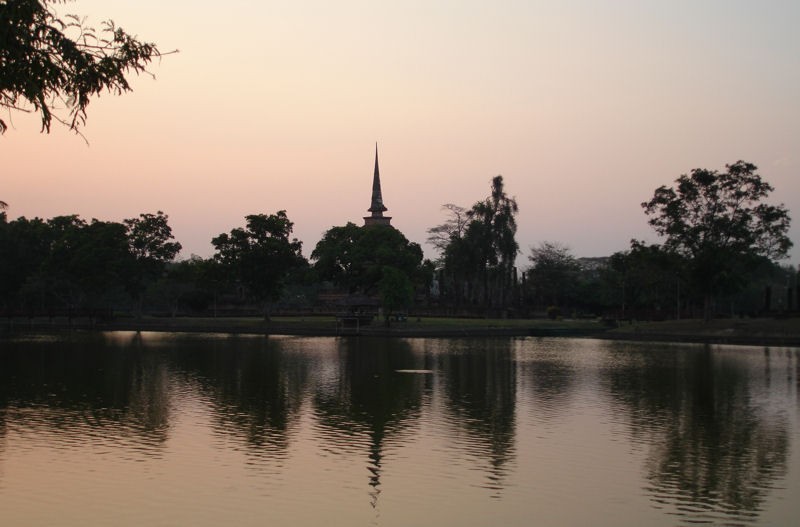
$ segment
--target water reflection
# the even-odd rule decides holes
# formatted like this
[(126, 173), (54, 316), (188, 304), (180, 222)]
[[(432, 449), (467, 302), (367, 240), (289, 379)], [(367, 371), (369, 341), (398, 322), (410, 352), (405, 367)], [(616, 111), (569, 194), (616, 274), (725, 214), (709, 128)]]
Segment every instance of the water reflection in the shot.
[(375, 508), (380, 491), (383, 452), (386, 445), (396, 435), (413, 426), (413, 421), (418, 417), (424, 392), (430, 389), (429, 378), (425, 376), (405, 374), (396, 370), (422, 369), (426, 365), (414, 354), (408, 342), (401, 340), (367, 339), (342, 339), (337, 348), (337, 373), (331, 382), (324, 383), (319, 386), (314, 399), (319, 430), (331, 452), (365, 448), (368, 452), (368, 463), (371, 504)]
[(766, 498), (778, 480), (786, 475), (789, 446), (788, 423), (786, 413), (772, 409), (768, 396), (774, 366), (767, 360), (760, 376), (752, 363), (756, 354), (712, 351), (709, 347), (689, 349), (673, 347), (647, 351), (624, 345), (610, 345), (606, 373), (611, 392), (629, 417), (631, 440), (648, 448), (646, 474), (650, 483), (647, 489), (655, 505), (694, 522), (717, 523), (724, 519), (748, 522), (756, 518)]
[[(123, 481), (138, 472), (106, 461), (106, 457), (147, 464), (144, 480), (156, 469), (175, 472), (171, 481), (236, 477), (237, 462), (251, 480), (227, 497), (238, 507), (270, 508), (290, 519), (307, 505), (307, 496), (357, 496), (338, 505), (347, 510), (371, 509), (375, 524), (388, 511), (404, 509), (408, 500), (438, 511), (443, 502), (458, 510), (439, 519), (455, 524), (485, 524), (475, 511), (506, 515), (507, 524), (529, 524), (538, 516), (560, 524), (558, 511), (575, 504), (569, 478), (589, 478), (588, 486), (602, 487), (612, 468), (599, 464), (606, 452), (615, 452), (620, 441), (637, 460), (629, 476), (635, 488), (623, 497), (634, 501), (642, 488), (646, 495), (640, 524), (666, 517), (666, 522), (756, 524), (790, 472), (789, 453), (797, 436), (798, 351), (667, 346), (547, 339), (456, 339), (300, 338), (115, 333), (78, 335), (68, 338), (0, 341), (0, 491), (16, 484), (5, 467), (28, 448), (74, 452), (91, 447), (86, 459)], [(546, 480), (561, 475), (567, 490), (555, 498)], [(585, 422), (598, 436), (575, 439), (571, 434)], [(572, 441), (567, 449), (558, 448), (565, 437)]]
[(54, 341), (46, 339), (4, 345), (0, 372), (0, 405), (7, 421), (14, 424), (18, 431), (34, 439), (41, 434), (52, 436), (56, 431), (60, 441), (79, 443), (89, 439), (114, 443), (139, 442), (141, 453), (156, 455), (167, 436), (170, 424), (169, 401), (169, 372), (165, 363), (156, 354), (134, 346), (127, 346), (118, 353), (107, 353), (105, 338), (96, 335), (74, 340)]
[(516, 396), (516, 365), (513, 359), (513, 341), (508, 339), (482, 341), (477, 347), (473, 341), (447, 341), (443, 351), (437, 354), (437, 368), (443, 375), (450, 422), (466, 434), (467, 440), (466, 450), (472, 456), (488, 458), (489, 464), (487, 487), (495, 492), (494, 496), (498, 496), (503, 487), (506, 474), (513, 459), (514, 451)]
[[(533, 342), (528, 341), (518, 348), (516, 359), (519, 370), (518, 384), (528, 399), (530, 409), (535, 419), (545, 423), (564, 414), (564, 409), (569, 406), (572, 393), (579, 378), (578, 366), (569, 357), (565, 357), (564, 349), (551, 340), (539, 339)], [(574, 354), (576, 344), (572, 343), (570, 349)]]
[(280, 339), (231, 336), (227, 339), (206, 340), (202, 339), (174, 346), (170, 358), (176, 367), (196, 381), (209, 401), (213, 411), (214, 429), (218, 434), (240, 438), (255, 455), (283, 456), (289, 444), (289, 433), (298, 418), (302, 404), (302, 395), (308, 381), (307, 362), (287, 353)]

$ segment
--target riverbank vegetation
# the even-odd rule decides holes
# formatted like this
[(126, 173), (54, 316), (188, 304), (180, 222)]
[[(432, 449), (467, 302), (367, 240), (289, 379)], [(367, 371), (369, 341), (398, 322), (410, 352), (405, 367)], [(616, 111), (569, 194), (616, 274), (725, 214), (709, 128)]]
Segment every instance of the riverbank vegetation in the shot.
[(245, 216), (246, 224), (211, 239), (215, 252), (212, 257), (175, 260), (182, 246), (173, 237), (167, 215), (160, 211), (117, 222), (81, 219), (78, 215), (8, 220), (6, 210), (0, 210), (0, 313), (7, 318), (49, 319), (87, 317), (95, 321), (131, 317), (219, 317), (286, 316), (315, 317), (348, 314), (372, 315), (382, 310), (387, 324), (439, 317), (456, 317), (469, 327), (471, 319), (527, 321), (533, 319), (602, 321), (607, 326), (626, 326), (636, 322), (723, 317), (729, 319), (792, 315), (798, 308), (798, 272), (779, 263), (792, 245), (788, 238), (789, 212), (782, 206), (765, 202), (773, 187), (762, 180), (751, 163), (737, 162), (722, 172), (697, 169), (677, 179), (675, 188), (659, 187), (651, 200), (642, 204), (651, 224), (666, 241), (660, 245), (633, 240), (628, 250), (597, 258), (577, 258), (565, 244), (550, 240), (530, 249), (527, 268), (514, 266), (521, 249), (516, 242), (518, 203), (506, 193), (503, 176), (492, 178), (489, 195), (469, 208), (448, 204), (445, 222), (430, 229), (428, 241), (439, 251), (436, 261), (425, 260), (420, 245), (408, 240), (399, 230), (383, 225), (360, 227), (350, 223), (330, 228), (306, 259), (301, 242), (291, 236), (293, 225), (285, 211)]

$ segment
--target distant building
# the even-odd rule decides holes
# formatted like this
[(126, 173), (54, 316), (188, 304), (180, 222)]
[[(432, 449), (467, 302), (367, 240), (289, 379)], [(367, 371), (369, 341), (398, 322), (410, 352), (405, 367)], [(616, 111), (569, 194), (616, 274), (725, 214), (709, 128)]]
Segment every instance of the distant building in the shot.
[(378, 151), (376, 142), (375, 163), (372, 188), (371, 205), (368, 210), (372, 214), (363, 218), (365, 222), (365, 226), (378, 225), (385, 225), (390, 226), (391, 217), (385, 216), (382, 213), (388, 210), (385, 206), (383, 202), (380, 179), (378, 159)]
[(577, 258), (577, 261), (582, 270), (587, 271), (598, 271), (604, 269), (608, 267), (610, 262), (610, 257), (606, 256), (601, 257), (583, 257)]

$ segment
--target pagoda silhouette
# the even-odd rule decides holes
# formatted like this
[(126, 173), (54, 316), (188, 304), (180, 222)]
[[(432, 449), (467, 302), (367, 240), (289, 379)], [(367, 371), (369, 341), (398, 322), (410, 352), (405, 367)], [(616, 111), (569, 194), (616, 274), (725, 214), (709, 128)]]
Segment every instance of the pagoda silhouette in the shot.
[(380, 179), (378, 156), (378, 148), (376, 142), (375, 157), (375, 162), (372, 189), (371, 204), (368, 210), (372, 215), (363, 218), (365, 227), (376, 225), (383, 225), (390, 226), (391, 217), (385, 216), (382, 213), (388, 210), (383, 202)]

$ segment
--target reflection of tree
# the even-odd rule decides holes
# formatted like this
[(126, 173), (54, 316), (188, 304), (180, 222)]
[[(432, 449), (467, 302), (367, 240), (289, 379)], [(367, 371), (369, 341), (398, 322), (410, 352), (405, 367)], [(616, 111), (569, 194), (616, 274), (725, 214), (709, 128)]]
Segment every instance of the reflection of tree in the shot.
[(647, 475), (653, 486), (648, 490), (659, 505), (672, 504), (679, 510), (695, 516), (721, 514), (750, 518), (759, 512), (764, 499), (776, 480), (785, 474), (789, 440), (785, 418), (769, 414), (767, 407), (758, 405), (753, 395), (756, 373), (734, 357), (721, 355), (710, 350), (683, 350), (672, 348), (659, 353), (647, 352), (637, 353), (635, 349), (628, 349), (623, 353), (612, 353), (614, 367), (607, 369), (611, 391), (630, 413), (632, 435), (637, 439), (648, 434), (647, 442), (652, 445), (647, 464)]
[(489, 458), (492, 467), (489, 476), (489, 486), (497, 490), (501, 489), (507, 465), (511, 459), (514, 446), (516, 382), (515, 369), (510, 340), (487, 340), (483, 349), (471, 345), (463, 350), (454, 350), (439, 356), (439, 368), (445, 376), (447, 398), (450, 411), (455, 415), (457, 425), (468, 433), (471, 439), (479, 442), (478, 451)]
[(422, 394), (429, 376), (399, 373), (395, 370), (419, 369), (425, 366), (418, 364), (422, 359), (414, 354), (407, 342), (394, 339), (342, 339), (339, 346), (339, 370), (336, 383), (321, 386), (316, 393), (315, 403), (319, 421), (327, 433), (325, 438), (332, 450), (352, 450), (354, 443), (360, 445), (365, 441), (369, 452), (369, 463), (372, 504), (374, 507), (379, 493), (383, 449), (389, 437), (399, 433), (408, 425), (408, 421), (417, 417), (422, 401)]
[(197, 338), (193, 340), (190, 347), (183, 341), (172, 358), (177, 361), (181, 369), (195, 372), (207, 392), (211, 395), (217, 421), (216, 430), (226, 435), (241, 435), (248, 444), (256, 448), (259, 455), (271, 456), (282, 455), (288, 446), (287, 434), (292, 420), (299, 412), (308, 375), (306, 361), (300, 354), (292, 353), (274, 339), (259, 337), (234, 337), (226, 339)]
[[(169, 411), (168, 396), (168, 373), (165, 364), (152, 354), (134, 347), (123, 352), (116, 350), (109, 352), (109, 344), (102, 335), (85, 335), (64, 341), (33, 340), (3, 342), (4, 349), (0, 359), (0, 411), (23, 432), (35, 433), (43, 427), (59, 429), (65, 433), (82, 435), (92, 434), (125, 442), (139, 438), (151, 445), (163, 444), (167, 436)], [(24, 412), (24, 419), (14, 417), (19, 412)]]
[(534, 404), (529, 406), (536, 411), (538, 417), (544, 420), (559, 415), (564, 415), (564, 410), (569, 396), (576, 383), (577, 374), (576, 369), (565, 357), (564, 348), (560, 345), (553, 351), (545, 345), (537, 342), (536, 353), (532, 355), (528, 354), (524, 359), (517, 362), (519, 370), (520, 388), (527, 396), (532, 398)]

